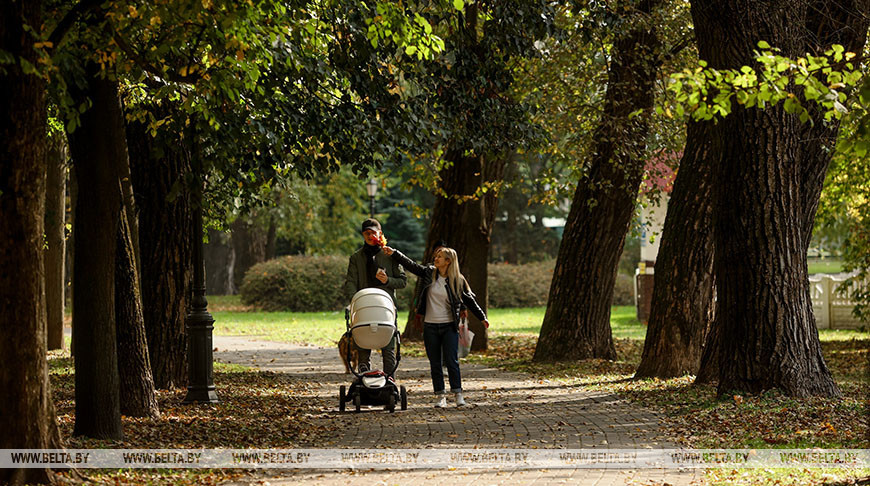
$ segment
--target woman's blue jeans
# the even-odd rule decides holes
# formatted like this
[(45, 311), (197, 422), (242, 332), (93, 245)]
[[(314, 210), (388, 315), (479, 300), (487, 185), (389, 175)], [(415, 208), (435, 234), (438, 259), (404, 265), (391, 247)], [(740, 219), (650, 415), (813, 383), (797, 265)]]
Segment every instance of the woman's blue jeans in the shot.
[(445, 390), (444, 378), (442, 368), (442, 353), (447, 367), (451, 392), (461, 392), (461, 378), (458, 357), (458, 332), (454, 323), (424, 323), (423, 337), (426, 351), (430, 366), (431, 377), (435, 394), (443, 394)]

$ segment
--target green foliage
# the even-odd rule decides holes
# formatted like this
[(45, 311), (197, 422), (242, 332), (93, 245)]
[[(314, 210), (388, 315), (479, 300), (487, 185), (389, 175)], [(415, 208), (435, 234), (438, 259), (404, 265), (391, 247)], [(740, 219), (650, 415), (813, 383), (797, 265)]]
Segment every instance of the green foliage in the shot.
[(852, 313), (863, 322), (870, 323), (870, 250), (870, 210), (870, 200), (865, 198), (857, 208), (860, 215), (856, 216), (852, 224), (851, 231), (846, 243), (843, 254), (845, 271), (856, 272), (855, 276), (851, 277), (843, 287), (848, 290), (849, 296), (856, 304)]
[(311, 180), (304, 180), (297, 176), (290, 177), (285, 187), (273, 189), (265, 199), (272, 207), (263, 208), (276, 223), (276, 234), (287, 245), (298, 249), (298, 253), (309, 255), (341, 255), (348, 256), (362, 244), (362, 238), (359, 232), (359, 225), (368, 214), (368, 202), (363, 181), (348, 169), (342, 169), (334, 173), (318, 176)]
[[(803, 123), (815, 123), (807, 106), (814, 105), (823, 113), (824, 122), (838, 121), (842, 127), (820, 204), (819, 217), (815, 229), (842, 233), (842, 225), (847, 225), (849, 233), (843, 251), (845, 271), (857, 271), (857, 276), (851, 279), (850, 297), (856, 301), (855, 313), (864, 320), (870, 316), (870, 289), (866, 283), (870, 272), (870, 239), (866, 214), (870, 211), (867, 196), (870, 190), (870, 79), (867, 73), (866, 56), (860, 57), (838, 45), (833, 45), (820, 56), (809, 55), (793, 58), (780, 55), (780, 50), (760, 40), (755, 56), (756, 66), (743, 66), (739, 69), (712, 69), (702, 60), (697, 67), (673, 74), (668, 89), (675, 96), (677, 116), (682, 116), (685, 110), (695, 118), (707, 120), (728, 115), (732, 110), (732, 102), (748, 108), (765, 108), (782, 102), (786, 112), (796, 115)], [(658, 107), (659, 112), (669, 114), (666, 109)]]
[[(834, 45), (820, 56), (807, 55), (793, 59), (779, 54), (780, 50), (772, 47), (765, 40), (758, 43), (760, 50), (756, 52), (757, 67), (743, 66), (739, 69), (714, 69), (701, 59), (696, 67), (672, 74), (668, 88), (677, 100), (677, 114), (681, 116), (685, 108), (695, 119), (704, 120), (725, 116), (732, 111), (732, 102), (748, 107), (764, 108), (782, 102), (786, 112), (797, 115), (802, 122), (813, 122), (805, 103), (814, 103), (824, 110), (824, 120), (840, 119), (855, 110), (863, 128), (870, 122), (867, 113), (870, 102), (870, 80), (855, 53), (845, 52), (842, 46)], [(862, 138), (847, 143), (848, 147), (840, 145), (840, 151), (853, 150), (858, 157), (865, 155), (870, 141)]]
[(512, 158), (506, 169), (504, 178), (507, 184), (500, 194), (498, 210), (500, 214), (493, 226), (490, 262), (525, 263), (550, 259), (557, 257), (561, 234), (559, 229), (544, 227), (543, 218), (567, 218), (567, 209), (563, 206), (551, 206), (544, 196), (550, 189), (542, 177), (552, 167), (549, 163), (556, 158), (527, 154), (523, 154)]
[(378, 215), (383, 215), (381, 219), (384, 233), (389, 245), (400, 250), (410, 258), (417, 261), (421, 261), (425, 249), (427, 228), (424, 226), (424, 222), (415, 217), (410, 207), (414, 203), (412, 192), (399, 187), (387, 188), (387, 195), (378, 201)]
[[(535, 199), (556, 206), (561, 199), (572, 197), (577, 181), (588, 172), (588, 164), (597, 141), (596, 127), (607, 120), (603, 103), (607, 89), (618, 88), (618, 83), (608, 79), (608, 67), (614, 56), (614, 39), (623, 32), (644, 23), (642, 30), (655, 29), (663, 43), (661, 50), (662, 70), (681, 70), (695, 54), (691, 41), (692, 33), (688, 2), (679, 2), (654, 11), (651, 15), (636, 15), (631, 1), (617, 6), (605, 1), (562, 5), (557, 8), (556, 24), (561, 35), (549, 37), (538, 43), (541, 55), (523, 61), (515, 71), (516, 81), (514, 90), (521, 99), (536, 107), (532, 119), (547, 129), (550, 143), (542, 150), (545, 154), (545, 166), (537, 178), (540, 188), (535, 194)], [(681, 120), (664, 117), (649, 117), (650, 135), (646, 145), (648, 151), (681, 151), (684, 135), (684, 125)], [(650, 154), (635, 154), (637, 159), (646, 159)]]

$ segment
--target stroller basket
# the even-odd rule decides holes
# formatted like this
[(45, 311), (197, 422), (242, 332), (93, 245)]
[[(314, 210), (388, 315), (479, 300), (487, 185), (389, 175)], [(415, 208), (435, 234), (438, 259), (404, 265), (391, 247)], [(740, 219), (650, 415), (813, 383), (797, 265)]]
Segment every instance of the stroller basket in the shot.
[(354, 341), (360, 348), (375, 350), (383, 348), (389, 343), (397, 329), (395, 324), (396, 316), (396, 311), (392, 300), (388, 293), (383, 290), (375, 288), (369, 288), (358, 291), (353, 297), (349, 308), (350, 320), (349, 324)]

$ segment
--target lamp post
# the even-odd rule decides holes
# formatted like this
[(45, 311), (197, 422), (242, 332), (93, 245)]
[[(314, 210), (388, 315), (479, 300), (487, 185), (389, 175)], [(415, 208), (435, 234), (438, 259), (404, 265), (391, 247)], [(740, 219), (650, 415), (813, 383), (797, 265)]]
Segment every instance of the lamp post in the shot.
[(370, 199), (370, 217), (374, 219), (375, 209), (375, 196), (378, 190), (378, 186), (377, 181), (372, 177), (366, 184), (367, 193)]
[[(183, 403), (218, 403), (218, 399), (213, 380), (213, 359), (212, 336), (214, 319), (207, 309), (206, 288), (204, 278), (204, 265), (202, 235), (203, 231), (202, 214), (202, 185), (193, 190), (193, 254), (194, 270), (191, 308), (186, 320), (186, 329), (188, 333), (188, 388)], [(194, 158), (193, 164), (194, 174), (202, 181), (201, 164), (197, 154)]]

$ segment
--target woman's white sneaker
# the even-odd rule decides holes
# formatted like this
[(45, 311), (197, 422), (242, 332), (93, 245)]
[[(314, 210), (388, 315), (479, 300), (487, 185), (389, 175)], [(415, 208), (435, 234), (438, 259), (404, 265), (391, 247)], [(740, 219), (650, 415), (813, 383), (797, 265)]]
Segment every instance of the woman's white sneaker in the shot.
[(456, 406), (459, 407), (465, 406), (467, 404), (463, 397), (461, 392), (457, 392), (456, 394), (455, 392), (455, 398)]
[(445, 408), (448, 406), (447, 403), (447, 399), (446, 395), (441, 395), (438, 401), (434, 406), (437, 408)]

